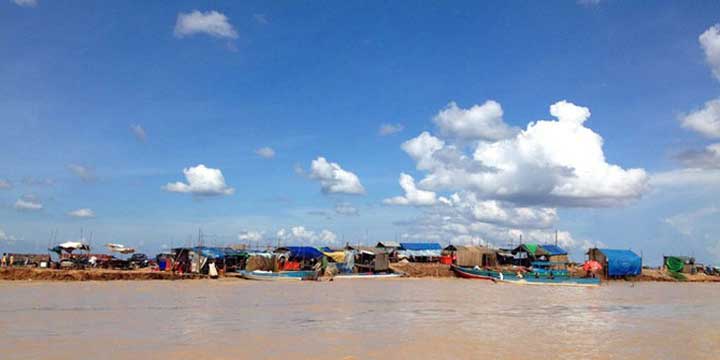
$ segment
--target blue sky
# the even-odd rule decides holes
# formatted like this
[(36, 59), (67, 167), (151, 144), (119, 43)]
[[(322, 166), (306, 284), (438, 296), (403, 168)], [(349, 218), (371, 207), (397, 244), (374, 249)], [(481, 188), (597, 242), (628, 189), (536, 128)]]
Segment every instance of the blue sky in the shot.
[[(587, 243), (639, 250), (653, 264), (664, 253), (692, 254), (707, 263), (720, 263), (718, 159), (711, 154), (701, 165), (686, 158), (719, 141), (712, 131), (702, 131), (685, 120), (719, 95), (712, 48), (698, 38), (720, 20), (720, 4), (711, 1), (599, 2), (394, 2), (387, 4), (360, 2), (80, 2), (0, 1), (0, 182), (0, 247), (33, 252), (47, 247), (51, 232), (58, 230), (58, 242), (93, 233), (93, 243), (119, 242), (151, 252), (188, 242), (201, 226), (209, 242), (221, 244), (252, 240), (262, 243), (364, 242), (398, 238), (427, 241), (505, 244), (519, 234), (542, 242), (557, 228), (578, 261)], [(449, 173), (454, 180), (461, 178), (452, 165), (473, 161), (464, 171), (479, 175), (489, 158), (478, 159), (477, 144), (507, 143), (508, 155), (523, 146), (509, 143), (534, 120), (557, 120), (548, 108), (562, 100), (590, 110), (592, 116), (577, 120), (600, 137), (603, 160), (584, 175), (566, 176), (558, 171), (568, 154), (586, 154), (584, 145), (551, 130), (537, 151), (548, 157), (509, 155), (502, 160), (521, 170), (512, 180), (434, 182), (427, 178)], [(424, 132), (465, 156), (439, 159), (446, 165), (425, 168), (401, 146)], [(200, 172), (199, 176), (210, 182), (210, 191), (197, 191), (182, 172), (200, 165), (221, 171), (224, 183), (217, 186), (215, 172)], [(405, 195), (397, 180), (402, 172), (413, 177), (420, 197)], [(488, 119), (500, 120), (510, 131), (503, 137), (487, 137)], [(719, 115), (709, 109), (695, 118), (712, 126), (720, 122)], [(443, 126), (437, 116), (453, 101), (458, 107)], [(597, 184), (606, 166), (618, 165), (622, 172)], [(491, 115), (488, 99), (501, 105), (502, 116)], [(378, 132), (384, 123), (401, 130), (384, 136)], [(274, 150), (270, 159), (255, 152), (264, 146)], [(467, 110), (476, 105), (482, 129)], [(146, 135), (142, 139), (130, 129), (138, 124)], [(177, 182), (189, 185), (172, 190), (167, 185)], [(645, 175), (630, 176), (630, 169), (640, 169)], [(403, 204), (386, 200), (400, 196)], [(517, 193), (502, 193), (517, 185)]]

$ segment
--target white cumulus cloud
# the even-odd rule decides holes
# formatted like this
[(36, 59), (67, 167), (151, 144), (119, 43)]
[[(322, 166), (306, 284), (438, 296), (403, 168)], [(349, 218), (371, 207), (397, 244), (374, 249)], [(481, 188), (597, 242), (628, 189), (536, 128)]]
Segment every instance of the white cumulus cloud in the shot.
[(702, 108), (685, 115), (681, 119), (682, 126), (697, 132), (700, 134), (709, 138), (720, 138), (720, 99), (716, 99), (706, 102)]
[(720, 80), (720, 23), (712, 26), (700, 35), (698, 39), (705, 53), (706, 60), (713, 72), (714, 76)]
[(177, 19), (174, 31), (175, 36), (179, 38), (196, 34), (204, 34), (219, 38), (225, 38), (234, 39), (238, 37), (237, 30), (229, 23), (229, 19), (222, 13), (215, 11), (211, 11), (203, 12), (196, 10), (189, 13), (179, 13)]
[(319, 157), (312, 161), (309, 176), (312, 179), (319, 180), (323, 193), (365, 194), (365, 190), (356, 174), (345, 170), (337, 163), (329, 162), (323, 157)]
[(67, 215), (72, 217), (79, 218), (92, 218), (96, 217), (94, 211), (88, 208), (81, 208), (79, 209), (73, 210), (68, 212)]
[(511, 136), (518, 131), (510, 127), (503, 121), (503, 111), (501, 105), (494, 101), (490, 100), (481, 105), (475, 105), (468, 109), (459, 108), (455, 102), (451, 102), (447, 107), (442, 110), (434, 117), (434, 121), (443, 135), (469, 140), (497, 140), (506, 138)]
[(275, 155), (275, 150), (270, 147), (262, 147), (254, 151), (259, 156), (266, 159), (270, 159), (274, 157)]
[(402, 196), (397, 196), (383, 200), (384, 203), (392, 205), (403, 205), (424, 206), (435, 205), (438, 200), (435, 192), (417, 189), (414, 178), (406, 173), (400, 173), (399, 183), (405, 194)]
[(234, 193), (234, 188), (228, 186), (220, 169), (209, 168), (202, 164), (196, 166), (183, 169), (187, 183), (180, 182), (170, 183), (166, 184), (163, 189), (170, 192), (186, 193), (190, 193), (197, 196), (207, 196), (230, 195)]
[(485, 198), (503, 200), (523, 204), (554, 206), (607, 206), (618, 205), (639, 197), (647, 190), (647, 175), (643, 169), (624, 169), (617, 165), (609, 164), (604, 157), (602, 137), (583, 125), (590, 115), (590, 110), (563, 100), (550, 106), (550, 113), (558, 120), (540, 120), (532, 123), (513, 137), (492, 142), (482, 141), (476, 144), (472, 157), (465, 155), (461, 147), (431, 135), (426, 132), (404, 143), (402, 147), (416, 162), (416, 168), (428, 172), (418, 185), (421, 189), (434, 191), (447, 190), (451, 191), (470, 190)]

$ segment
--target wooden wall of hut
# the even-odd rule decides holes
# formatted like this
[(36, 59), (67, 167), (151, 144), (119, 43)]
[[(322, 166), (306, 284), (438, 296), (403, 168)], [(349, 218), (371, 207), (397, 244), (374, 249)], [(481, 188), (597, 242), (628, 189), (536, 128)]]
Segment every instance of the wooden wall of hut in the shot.
[(495, 266), (497, 262), (496, 258), (495, 251), (489, 248), (482, 246), (456, 246), (456, 265), (466, 267), (480, 266), (481, 267)]

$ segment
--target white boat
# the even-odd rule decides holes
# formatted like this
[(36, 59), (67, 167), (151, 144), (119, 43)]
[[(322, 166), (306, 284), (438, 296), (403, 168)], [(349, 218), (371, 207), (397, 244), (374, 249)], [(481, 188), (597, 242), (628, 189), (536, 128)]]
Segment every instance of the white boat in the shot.
[(317, 280), (317, 272), (313, 271), (289, 271), (275, 272), (256, 270), (251, 272), (247, 271), (241, 271), (240, 273), (242, 277), (249, 280), (272, 281), (289, 281), (312, 280)]

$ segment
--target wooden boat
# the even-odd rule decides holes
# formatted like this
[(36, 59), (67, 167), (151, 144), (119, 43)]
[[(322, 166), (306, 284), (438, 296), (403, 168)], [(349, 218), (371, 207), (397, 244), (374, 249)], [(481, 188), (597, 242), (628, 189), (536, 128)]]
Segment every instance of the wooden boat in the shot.
[(595, 287), (600, 285), (600, 279), (596, 278), (574, 278), (566, 276), (552, 277), (543, 276), (535, 277), (529, 274), (523, 277), (513, 273), (505, 272), (501, 273), (496, 271), (463, 267), (451, 265), (452, 270), (459, 276), (464, 278), (473, 279), (489, 280), (499, 282), (520, 285), (558, 286), (583, 287)]
[(451, 269), (461, 278), (472, 279), (486, 280), (495, 281), (499, 273), (492, 271), (465, 267), (461, 267), (456, 265), (451, 265)]
[(312, 280), (318, 280), (318, 273), (315, 271), (283, 271), (279, 272), (261, 271), (257, 270), (252, 272), (246, 271), (241, 271), (240, 273), (242, 277), (249, 280), (270, 281), (289, 281)]
[(402, 277), (404, 274), (394, 273), (379, 274), (371, 273), (351, 273), (349, 274), (340, 274), (333, 277), (333, 279), (378, 279), (395, 278)]
[(535, 277), (521, 278), (516, 276), (508, 277), (496, 278), (496, 282), (506, 283), (520, 285), (549, 286), (583, 287), (596, 287), (600, 285), (600, 278), (574, 278), (570, 277), (548, 278), (533, 278)]

